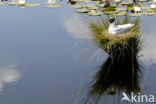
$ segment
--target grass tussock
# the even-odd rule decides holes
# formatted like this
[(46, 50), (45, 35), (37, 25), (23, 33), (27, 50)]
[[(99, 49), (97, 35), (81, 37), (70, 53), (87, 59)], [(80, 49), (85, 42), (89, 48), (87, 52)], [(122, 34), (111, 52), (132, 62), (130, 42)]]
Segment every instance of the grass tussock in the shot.
[[(119, 44), (126, 47), (127, 45), (128, 47), (128, 41), (129, 39), (133, 39), (137, 37), (138, 37), (139, 33), (139, 20), (134, 21), (135, 25), (127, 32), (123, 34), (113, 35), (109, 34), (108, 32), (108, 28), (109, 24), (104, 20), (106, 19), (97, 19), (99, 20), (88, 22), (88, 24), (89, 26), (93, 36), (95, 37), (94, 40), (94, 41), (99, 47), (103, 49), (107, 52), (110, 49), (108, 48), (118, 44), (119, 46)], [(116, 24), (124, 24), (129, 22), (130, 21), (128, 16), (126, 16), (123, 21), (119, 21), (121, 20), (119, 18), (116, 22)]]
[[(132, 92), (136, 93), (137, 94), (142, 91), (141, 90), (140, 86), (141, 68), (142, 68), (139, 62), (138, 53), (141, 49), (141, 43), (139, 33), (139, 20), (134, 21), (136, 25), (127, 32), (123, 34), (113, 35), (109, 34), (107, 30), (108, 30), (108, 23), (103, 19), (99, 19), (95, 21), (88, 22), (91, 32), (92, 30), (92, 35), (95, 37), (93, 41), (109, 55), (95, 75), (93, 79), (94, 79), (89, 91), (89, 94), (86, 102), (88, 103), (90, 99), (95, 100), (96, 100), (96, 104), (99, 101), (102, 95), (107, 94), (113, 95), (117, 93), (119, 94), (124, 91), (128, 94)], [(131, 19), (128, 17), (123, 18), (116, 21), (117, 24), (128, 23)]]

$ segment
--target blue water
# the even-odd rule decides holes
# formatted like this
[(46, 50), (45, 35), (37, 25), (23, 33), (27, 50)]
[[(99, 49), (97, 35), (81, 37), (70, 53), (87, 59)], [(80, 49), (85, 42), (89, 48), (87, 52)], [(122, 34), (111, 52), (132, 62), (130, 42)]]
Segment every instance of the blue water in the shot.
[[(75, 101), (79, 98), (75, 95), (85, 87), (87, 90), (87, 85), (92, 77), (93, 74), (98, 68), (103, 61), (102, 59), (98, 59), (94, 56), (92, 60), (91, 57), (98, 49), (94, 44), (87, 40), (81, 40), (73, 38), (66, 28), (64, 24), (66, 20), (73, 16), (83, 16), (75, 13), (73, 9), (69, 8), (67, 5), (63, 8), (53, 9), (44, 8), (44, 3), (42, 0), (42, 4), (40, 7), (28, 8), (20, 8), (12, 6), (0, 5), (0, 14), (1, 12), (0, 21), (0, 90), (0, 104), (80, 104)], [(150, 68), (145, 79), (147, 83), (145, 83), (146, 89), (149, 93), (156, 94), (155, 73), (155, 64), (153, 63)], [(150, 29), (154, 31), (154, 27)], [(149, 17), (154, 19), (155, 17)], [(151, 43), (155, 45), (156, 45), (155, 43)], [(79, 42), (83, 42), (79, 44)]]

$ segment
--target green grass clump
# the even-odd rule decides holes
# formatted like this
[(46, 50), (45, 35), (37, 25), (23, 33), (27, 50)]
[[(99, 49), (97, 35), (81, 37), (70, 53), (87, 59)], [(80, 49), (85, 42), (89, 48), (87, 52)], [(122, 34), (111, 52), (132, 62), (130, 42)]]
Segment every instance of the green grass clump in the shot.
[[(138, 54), (141, 49), (141, 44), (139, 33), (139, 20), (134, 21), (136, 25), (127, 32), (123, 34), (113, 35), (109, 34), (107, 30), (108, 28), (108, 24), (105, 20), (100, 18), (95, 21), (88, 22), (91, 31), (93, 36), (95, 37), (94, 40), (97, 45), (105, 51), (108, 55), (108, 56), (104, 62), (100, 67), (93, 78), (93, 81), (90, 87), (89, 92), (86, 99), (85, 104), (90, 104), (90, 100), (94, 102), (94, 104), (98, 104), (98, 103), (103, 95), (113, 95), (117, 94), (120, 96), (121, 93), (124, 92), (130, 95), (131, 93), (132, 92), (136, 94), (137, 94), (142, 91), (141, 90), (140, 83), (141, 72), (141, 68), (142, 68), (139, 62), (139, 58)], [(116, 23), (119, 24), (129, 23), (130, 22), (130, 18), (131, 17), (127, 16), (125, 18), (117, 17), (116, 18)]]
[[(109, 24), (103, 19), (104, 20), (100, 19), (99, 20), (88, 22), (90, 29), (92, 33), (92, 34), (95, 38), (94, 40), (97, 45), (101, 48), (105, 50), (107, 53), (109, 49), (107, 48), (110, 47), (113, 45), (117, 44), (126, 45), (128, 40), (132, 38), (136, 38), (138, 35), (139, 30), (138, 27), (139, 29), (138, 22), (140, 21), (136, 20), (138, 21), (135, 21), (135, 25), (127, 32), (123, 34), (113, 35), (108, 33), (108, 28)], [(119, 20), (116, 21), (117, 24), (124, 24), (129, 22), (129, 17), (126, 17), (125, 19), (121, 21)]]

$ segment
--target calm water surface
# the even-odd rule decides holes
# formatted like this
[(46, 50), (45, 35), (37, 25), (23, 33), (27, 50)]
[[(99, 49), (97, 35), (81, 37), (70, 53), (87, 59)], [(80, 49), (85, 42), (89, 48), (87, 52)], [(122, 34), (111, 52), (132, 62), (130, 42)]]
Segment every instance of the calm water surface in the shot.
[[(75, 39), (71, 34), (70, 27), (67, 23), (72, 19), (76, 18), (75, 22), (74, 20), (75, 25), (80, 22), (79, 16), (83, 18), (83, 15), (77, 14), (70, 8), (66, 5), (65, 7), (57, 9), (52, 9), (44, 8), (44, 3), (45, 2), (41, 1), (42, 5), (39, 7), (31, 8), (20, 8), (12, 6), (2, 5), (0, 7), (0, 14), (1, 12), (0, 21), (0, 104), (79, 104), (79, 101), (78, 101), (81, 90), (87, 89), (87, 86), (93, 74), (103, 62), (103, 54), (97, 57), (92, 55), (99, 49), (92, 43), (86, 40)], [(148, 34), (144, 34), (144, 46), (143, 54), (145, 54), (145, 60), (148, 65), (145, 77), (144, 90), (150, 94), (156, 94), (156, 88), (155, 79), (156, 69), (155, 71), (156, 63), (156, 47), (155, 49), (156, 41), (156, 30), (155, 32), (156, 17), (143, 17), (141, 20), (141, 24), (144, 28)], [(77, 29), (72, 32), (82, 32)], [(72, 23), (71, 26), (74, 26)]]

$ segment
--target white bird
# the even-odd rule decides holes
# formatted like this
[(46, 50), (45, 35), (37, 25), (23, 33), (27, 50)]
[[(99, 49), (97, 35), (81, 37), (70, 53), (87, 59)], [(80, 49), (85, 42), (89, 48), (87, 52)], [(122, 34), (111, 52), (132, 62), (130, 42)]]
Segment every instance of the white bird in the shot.
[(115, 25), (115, 19), (114, 18), (110, 18), (106, 20), (110, 23), (109, 25), (108, 32), (111, 34), (121, 34), (126, 32), (135, 25), (133, 24), (127, 24), (119, 25)]
[(18, 2), (20, 6), (25, 6), (26, 2), (25, 0), (19, 0)]
[(56, 3), (56, 0), (48, 0), (48, 3), (52, 5)]
[(156, 4), (152, 4), (150, 7), (153, 9), (155, 9), (156, 8)]
[(141, 8), (137, 6), (134, 6), (134, 11), (137, 12), (141, 12)]

